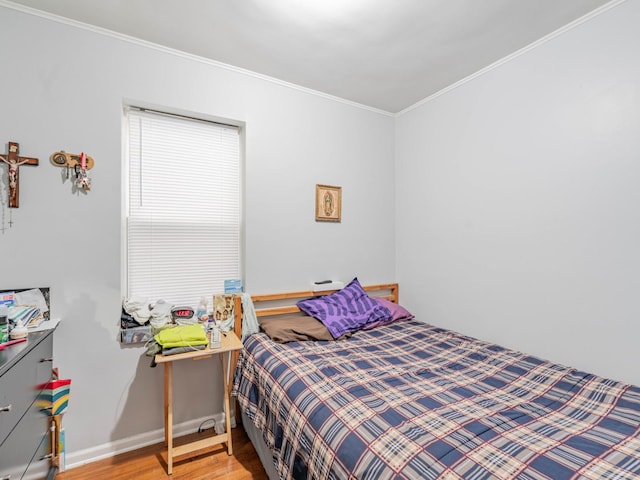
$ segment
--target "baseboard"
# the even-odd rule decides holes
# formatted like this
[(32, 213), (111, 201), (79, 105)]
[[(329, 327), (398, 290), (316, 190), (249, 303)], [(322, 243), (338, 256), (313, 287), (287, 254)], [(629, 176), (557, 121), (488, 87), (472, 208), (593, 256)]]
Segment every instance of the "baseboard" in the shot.
[[(83, 450), (72, 452), (66, 451), (66, 470), (70, 469), (108, 458), (127, 452), (151, 445), (164, 441), (164, 428), (155, 430), (112, 442), (107, 443)], [(205, 422), (203, 428), (210, 428), (215, 426), (217, 432), (223, 433), (225, 429), (224, 414), (225, 413), (221, 412), (216, 414), (173, 425), (174, 438), (197, 432), (200, 426)], [(232, 428), (235, 427), (235, 421), (232, 416)], [(215, 422), (210, 421), (212, 418)]]

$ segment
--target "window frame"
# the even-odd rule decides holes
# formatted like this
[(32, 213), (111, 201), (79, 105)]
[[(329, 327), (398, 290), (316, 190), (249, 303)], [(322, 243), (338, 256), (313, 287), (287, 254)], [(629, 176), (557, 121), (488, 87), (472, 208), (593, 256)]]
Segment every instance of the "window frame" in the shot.
[[(245, 235), (245, 155), (246, 132), (245, 122), (241, 121), (194, 112), (150, 105), (143, 102), (125, 102), (123, 106), (121, 117), (121, 132), (122, 138), (121, 153), (122, 157), (121, 166), (121, 260), (121, 298), (127, 298), (129, 287), (128, 269), (129, 265), (128, 256), (128, 219), (130, 203), (129, 170), (130, 166), (129, 131), (129, 111), (133, 110), (146, 111), (163, 115), (172, 116), (236, 128), (238, 133), (238, 169), (239, 193), (238, 197), (239, 219), (239, 237), (238, 268), (243, 287), (245, 283), (245, 250), (246, 246)], [(207, 292), (209, 301), (212, 295), (225, 292)], [(149, 298), (150, 304), (159, 299)], [(197, 308), (195, 304), (190, 306)]]

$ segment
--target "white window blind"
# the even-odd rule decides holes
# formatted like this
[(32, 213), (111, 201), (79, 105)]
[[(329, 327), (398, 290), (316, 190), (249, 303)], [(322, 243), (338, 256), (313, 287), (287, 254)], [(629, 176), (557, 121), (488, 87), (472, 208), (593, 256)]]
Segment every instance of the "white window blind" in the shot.
[(212, 294), (224, 292), (224, 279), (240, 279), (240, 208), (239, 137), (237, 128), (187, 118), (131, 109), (127, 111), (128, 127), (128, 197), (127, 230), (127, 295), (147, 298), (152, 302), (162, 299), (175, 305), (197, 306), (200, 297), (205, 296), (210, 301)]

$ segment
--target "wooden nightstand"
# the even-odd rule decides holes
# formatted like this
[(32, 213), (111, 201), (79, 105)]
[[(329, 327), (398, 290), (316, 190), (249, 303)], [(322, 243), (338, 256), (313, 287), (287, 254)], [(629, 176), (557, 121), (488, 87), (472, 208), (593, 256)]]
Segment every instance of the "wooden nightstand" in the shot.
[[(233, 454), (230, 413), (230, 403), (231, 367), (231, 360), (233, 352), (239, 351), (244, 347), (234, 332), (224, 332), (221, 336), (221, 348), (211, 349), (207, 346), (204, 350), (200, 350), (166, 356), (159, 354), (155, 356), (155, 362), (164, 364), (164, 413), (165, 443), (167, 447), (167, 474), (172, 475), (173, 459), (191, 452), (222, 443), (226, 443), (229, 456)], [(173, 402), (172, 379), (172, 370), (173, 362), (188, 359), (194, 360), (221, 354), (222, 371), (224, 390), (224, 402), (226, 426), (226, 433), (175, 447), (173, 447), (173, 416), (172, 412)]]

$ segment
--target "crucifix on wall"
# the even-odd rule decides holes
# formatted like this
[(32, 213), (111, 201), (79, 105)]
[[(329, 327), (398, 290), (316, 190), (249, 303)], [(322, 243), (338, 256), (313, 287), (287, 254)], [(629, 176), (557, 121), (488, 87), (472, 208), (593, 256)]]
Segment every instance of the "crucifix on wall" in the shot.
[(9, 195), (9, 208), (19, 208), (19, 166), (24, 165), (37, 166), (39, 162), (38, 158), (23, 157), (19, 156), (19, 144), (14, 142), (9, 142), (9, 151), (8, 155), (0, 155), (0, 160), (8, 165)]

